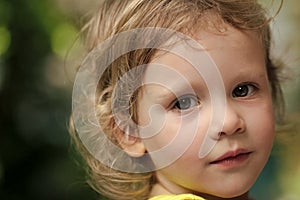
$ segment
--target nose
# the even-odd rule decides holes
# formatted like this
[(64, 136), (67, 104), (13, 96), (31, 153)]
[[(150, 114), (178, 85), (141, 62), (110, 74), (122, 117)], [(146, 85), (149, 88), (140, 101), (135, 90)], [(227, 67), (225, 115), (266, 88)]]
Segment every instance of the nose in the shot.
[(239, 134), (244, 133), (246, 129), (246, 125), (244, 120), (241, 114), (241, 112), (239, 112), (239, 108), (236, 106), (232, 105), (233, 103), (231, 102), (227, 102), (226, 109), (226, 111), (222, 129), (218, 134), (219, 137), (223, 135), (228, 135)]
[(241, 134), (245, 133), (246, 129), (246, 124), (244, 118), (244, 114), (240, 108), (232, 102), (227, 101), (225, 105), (226, 105), (224, 112), (224, 116), (223, 120), (221, 120), (213, 121), (216, 123), (212, 123), (211, 130), (209, 130), (209, 134), (205, 136), (205, 137), (201, 145), (199, 153), (199, 157), (202, 158), (206, 156), (214, 147), (220, 139), (221, 141), (222, 137), (224, 137), (233, 135), (237, 134)]

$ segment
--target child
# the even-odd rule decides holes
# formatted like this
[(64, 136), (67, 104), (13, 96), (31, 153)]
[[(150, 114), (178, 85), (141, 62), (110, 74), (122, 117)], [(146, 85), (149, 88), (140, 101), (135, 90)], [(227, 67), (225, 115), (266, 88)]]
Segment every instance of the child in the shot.
[(248, 192), (266, 163), (271, 150), (274, 136), (274, 115), (279, 122), (282, 115), (283, 100), (279, 80), (279, 66), (275, 65), (270, 56), (270, 35), (269, 22), (262, 7), (254, 0), (111, 0), (106, 0), (87, 26), (87, 41), (90, 52), (78, 72), (73, 91), (73, 113), (71, 123), (71, 134), (86, 163), (91, 187), (110, 199), (149, 199), (153, 200), (168, 199), (249, 199)]

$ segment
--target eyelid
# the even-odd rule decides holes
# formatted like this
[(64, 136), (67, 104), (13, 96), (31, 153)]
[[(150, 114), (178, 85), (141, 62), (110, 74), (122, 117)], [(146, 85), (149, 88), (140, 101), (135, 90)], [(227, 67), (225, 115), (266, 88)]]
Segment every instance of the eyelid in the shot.
[(239, 84), (234, 88), (241, 86), (249, 85), (253, 87), (258, 89), (258, 84), (251, 82), (244, 82)]

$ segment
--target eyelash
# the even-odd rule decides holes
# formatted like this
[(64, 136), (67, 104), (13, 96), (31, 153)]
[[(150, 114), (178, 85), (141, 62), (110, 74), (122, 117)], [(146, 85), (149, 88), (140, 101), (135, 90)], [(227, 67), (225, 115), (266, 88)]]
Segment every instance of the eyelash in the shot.
[[(193, 108), (194, 107), (198, 106), (200, 104), (199, 100), (195, 95), (189, 94), (188, 95), (184, 95), (175, 99), (171, 105), (172, 110), (180, 111), (180, 112), (189, 110)], [(189, 104), (187, 108), (179, 108), (180, 105), (182, 105), (182, 103), (186, 103)], [(187, 102), (183, 102), (183, 100), (188, 100)]]
[[(243, 83), (241, 84), (240, 84), (233, 89), (232, 93), (232, 97), (237, 98), (244, 98), (250, 96), (252, 96), (258, 89), (258, 88), (255, 84), (251, 83)], [(240, 95), (235, 94), (235, 92), (239, 92), (238, 89), (242, 90), (243, 89), (241, 88), (246, 86), (247, 87), (246, 89), (248, 90), (244, 91), (239, 91), (244, 93), (246, 94), (238, 94)], [(242, 88), (244, 89), (246, 88)]]

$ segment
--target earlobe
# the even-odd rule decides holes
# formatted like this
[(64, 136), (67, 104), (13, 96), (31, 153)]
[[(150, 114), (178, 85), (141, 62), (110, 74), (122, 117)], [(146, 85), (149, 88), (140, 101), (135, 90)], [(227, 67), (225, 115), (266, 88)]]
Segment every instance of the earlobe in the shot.
[[(140, 138), (136, 138), (135, 142), (128, 145), (126, 144), (123, 146), (121, 145), (125, 152), (129, 155), (133, 157), (140, 157), (144, 155), (146, 151), (145, 147), (143, 143)], [(129, 137), (131, 137), (130, 135)]]
[(132, 136), (119, 129), (118, 128), (114, 134), (120, 146), (129, 156), (134, 157), (140, 157), (144, 155), (146, 151), (144, 144), (140, 138)]

